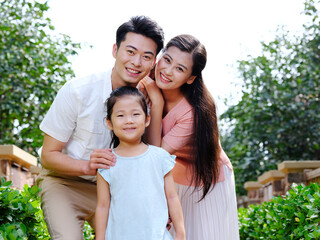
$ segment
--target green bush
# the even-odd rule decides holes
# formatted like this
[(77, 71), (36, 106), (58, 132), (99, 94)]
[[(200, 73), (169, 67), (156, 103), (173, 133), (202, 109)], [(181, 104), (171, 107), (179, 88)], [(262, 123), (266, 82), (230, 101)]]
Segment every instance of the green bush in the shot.
[[(40, 206), (40, 199), (38, 195), (40, 189), (36, 186), (28, 187), (26, 184), (22, 191), (19, 191), (11, 188), (11, 181), (6, 182), (3, 177), (1, 178), (0, 185), (0, 240), (22, 240), (51, 239), (46, 226)], [(85, 240), (94, 239), (94, 230), (86, 223), (83, 231)]]
[(39, 189), (35, 186), (31, 187), (31, 188), (26, 185), (21, 192), (17, 190), (11, 188), (11, 181), (6, 182), (3, 177), (1, 178), (0, 187), (0, 240), (5, 239), (13, 240), (14, 239), (48, 239), (50, 238), (43, 218), (38, 195)]
[(260, 205), (251, 205), (247, 208), (240, 208), (238, 211), (239, 221), (240, 239), (244, 240), (255, 239), (281, 239), (285, 240), (306, 239), (320, 239), (320, 228), (319, 224), (320, 220), (319, 212), (320, 208), (320, 184), (314, 183), (308, 186), (300, 185), (294, 185), (285, 196), (274, 198), (269, 202), (265, 202)]

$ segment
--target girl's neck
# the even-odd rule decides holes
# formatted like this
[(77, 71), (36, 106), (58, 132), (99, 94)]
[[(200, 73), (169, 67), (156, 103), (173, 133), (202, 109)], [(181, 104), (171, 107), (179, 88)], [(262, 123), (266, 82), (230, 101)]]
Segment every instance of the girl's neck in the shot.
[(162, 90), (163, 96), (165, 101), (164, 108), (164, 115), (165, 115), (176, 105), (177, 105), (184, 96), (181, 91), (180, 88), (179, 89), (167, 90)]
[(138, 143), (133, 143), (121, 142), (120, 140), (120, 143), (114, 150), (115, 153), (120, 156), (125, 157), (133, 157), (138, 156), (142, 154), (148, 149), (148, 145), (142, 142)]

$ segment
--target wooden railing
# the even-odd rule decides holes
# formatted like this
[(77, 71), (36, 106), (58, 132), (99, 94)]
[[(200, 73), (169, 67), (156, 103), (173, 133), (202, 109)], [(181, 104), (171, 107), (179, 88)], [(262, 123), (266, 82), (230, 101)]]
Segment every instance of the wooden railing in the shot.
[(250, 181), (245, 183), (244, 187), (247, 191), (247, 196), (238, 197), (238, 207), (246, 207), (251, 204), (259, 204), (265, 201), (270, 201), (273, 196), (284, 195), (291, 187), (293, 183), (309, 185), (312, 182), (320, 182), (320, 161), (316, 160), (310, 161), (284, 161), (278, 164), (278, 170), (271, 170), (264, 173), (258, 177), (257, 181)]
[(26, 184), (30, 186), (34, 185), (36, 176), (38, 173), (40, 168), (37, 165), (37, 158), (16, 146), (14, 145), (0, 145), (0, 177), (4, 177), (6, 181), (11, 181), (14, 188), (21, 189)]

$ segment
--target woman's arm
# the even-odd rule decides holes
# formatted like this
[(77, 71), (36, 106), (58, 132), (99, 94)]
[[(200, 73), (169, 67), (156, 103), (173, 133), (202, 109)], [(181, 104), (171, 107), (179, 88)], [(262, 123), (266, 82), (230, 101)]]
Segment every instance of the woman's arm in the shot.
[(97, 203), (95, 215), (95, 228), (96, 240), (105, 240), (105, 235), (107, 227), (110, 204), (110, 190), (108, 182), (104, 180), (102, 176), (98, 172), (97, 177)]
[(171, 218), (176, 234), (176, 236), (175, 240), (185, 240), (185, 231), (184, 222), (181, 204), (180, 203), (178, 195), (175, 188), (174, 182), (171, 171), (165, 175), (164, 180), (164, 186), (169, 210), (169, 214)]
[(150, 116), (151, 114), (151, 120), (150, 124), (146, 130), (145, 137), (147, 143), (157, 146), (161, 146), (161, 126), (164, 103), (164, 100), (162, 94), (160, 90), (156, 85), (155, 81), (148, 77), (146, 77), (139, 82), (140, 90), (145, 94), (147, 98), (151, 103)]

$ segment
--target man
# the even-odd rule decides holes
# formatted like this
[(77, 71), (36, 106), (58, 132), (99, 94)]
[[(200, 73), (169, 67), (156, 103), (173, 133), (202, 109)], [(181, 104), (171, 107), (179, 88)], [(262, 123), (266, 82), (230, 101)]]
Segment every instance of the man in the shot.
[(115, 59), (114, 67), (110, 71), (67, 82), (59, 91), (52, 105), (40, 126), (41, 130), (45, 133), (41, 157), (41, 161), (43, 168), (37, 180), (38, 184), (41, 189), (42, 207), (47, 225), (52, 239), (82, 239), (82, 228), (85, 220), (94, 226), (94, 213), (96, 205), (96, 189), (95, 176), (98, 168), (108, 168), (115, 164), (116, 159), (107, 147), (111, 144), (110, 134), (105, 124), (105, 113), (104, 103), (113, 89), (122, 86), (136, 86), (140, 80), (148, 74), (155, 64), (156, 56), (163, 47), (164, 35), (162, 29), (152, 20), (143, 16), (138, 16), (123, 24), (118, 28), (116, 36), (116, 43), (113, 47), (113, 55)]

